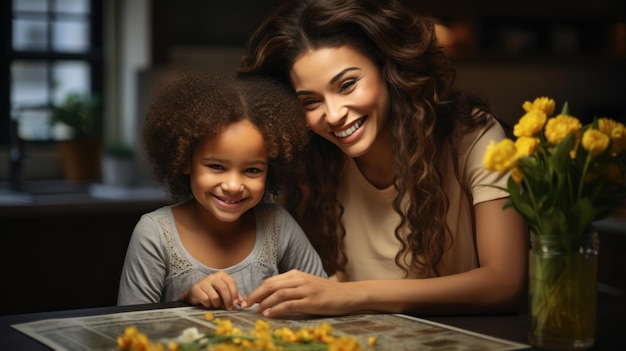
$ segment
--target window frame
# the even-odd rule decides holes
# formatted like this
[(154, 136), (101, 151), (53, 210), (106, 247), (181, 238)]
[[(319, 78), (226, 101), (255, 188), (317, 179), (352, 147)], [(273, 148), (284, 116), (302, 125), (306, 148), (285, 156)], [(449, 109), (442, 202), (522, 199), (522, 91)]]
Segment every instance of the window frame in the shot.
[[(86, 62), (89, 66), (90, 80), (90, 93), (98, 95), (104, 105), (105, 98), (104, 93), (104, 60), (105, 56), (103, 35), (104, 29), (104, 5), (103, 0), (88, 0), (91, 7), (89, 18), (89, 49), (81, 53), (56, 52), (51, 47), (51, 31), (48, 31), (48, 48), (44, 50), (14, 50), (13, 45), (13, 0), (4, 0), (0, 6), (1, 13), (2, 33), (3, 53), (0, 58), (0, 104), (3, 110), (0, 116), (0, 145), (7, 145), (11, 143), (11, 91), (12, 87), (11, 66), (14, 61), (25, 60), (44, 63), (49, 66), (57, 61), (66, 60)], [(53, 94), (51, 92), (53, 84), (52, 75), (49, 70), (46, 89), (49, 91), (47, 104), (51, 107)], [(25, 142), (39, 144), (53, 144), (57, 142), (52, 139), (44, 140), (29, 140)], [(48, 5), (47, 19), (53, 19), (52, 6), (55, 0), (48, 0)]]

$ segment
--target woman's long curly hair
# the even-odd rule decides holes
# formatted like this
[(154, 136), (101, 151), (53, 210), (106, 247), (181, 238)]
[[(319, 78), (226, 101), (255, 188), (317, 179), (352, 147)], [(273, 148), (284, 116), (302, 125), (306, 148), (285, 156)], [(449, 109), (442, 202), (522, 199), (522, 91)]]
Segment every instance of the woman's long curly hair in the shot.
[[(490, 110), (487, 100), (479, 96), (453, 89), (456, 73), (443, 48), (437, 43), (433, 22), (417, 16), (397, 1), (363, 0), (297, 0), (284, 3), (254, 32), (247, 44), (238, 72), (243, 75), (268, 74), (290, 84), (289, 73), (296, 59), (307, 51), (321, 48), (346, 46), (351, 47), (372, 60), (380, 69), (389, 89), (391, 109), (389, 119), (390, 123), (392, 156), (396, 166), (393, 184), (398, 191), (392, 206), (402, 219), (394, 233), (402, 248), (396, 255), (396, 263), (408, 276), (409, 272), (422, 277), (438, 276), (443, 255), (452, 242), (452, 237), (446, 223), (448, 201), (439, 164), (442, 159), (452, 156), (455, 166), (458, 160), (455, 142), (459, 135), (485, 122)], [(345, 273), (346, 256), (341, 244), (346, 232), (341, 223), (343, 209), (337, 198), (340, 174), (346, 157), (341, 150), (320, 136), (313, 134), (306, 159), (307, 167), (303, 179), (303, 187), (310, 190), (310, 197), (302, 205), (302, 192), (296, 188), (290, 189), (285, 204), (297, 219), (322, 257), (326, 269), (329, 274), (337, 272)], [(456, 165), (455, 174), (467, 196), (472, 196)], [(402, 266), (406, 255), (411, 258), (409, 267)], [(402, 235), (402, 228), (408, 228), (408, 235)], [(409, 198), (408, 206), (402, 200)]]
[(294, 159), (306, 146), (309, 135), (307, 131), (303, 108), (290, 88), (272, 78), (259, 76), (241, 77), (214, 72), (185, 71), (176, 73), (158, 88), (148, 110), (143, 130), (143, 141), (147, 156), (153, 167), (155, 178), (166, 186), (175, 200), (186, 200), (192, 197), (189, 175), (184, 172), (189, 168), (193, 153), (199, 143), (206, 138), (216, 137), (228, 125), (244, 120), (249, 120), (257, 127), (263, 136), (269, 157), (269, 164), (266, 182), (266, 197), (277, 195), (291, 173)]

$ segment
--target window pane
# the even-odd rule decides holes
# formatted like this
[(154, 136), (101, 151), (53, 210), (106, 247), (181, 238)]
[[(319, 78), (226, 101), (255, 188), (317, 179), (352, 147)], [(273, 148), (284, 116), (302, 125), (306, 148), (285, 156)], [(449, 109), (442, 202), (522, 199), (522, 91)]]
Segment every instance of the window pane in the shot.
[(32, 11), (43, 12), (47, 11), (48, 7), (47, 8), (48, 2), (47, 0), (13, 0), (13, 7), (14, 11)]
[(90, 77), (90, 68), (88, 62), (74, 61), (60, 61), (53, 65), (53, 80), (55, 88), (53, 95), (53, 104), (60, 104), (69, 93), (77, 93), (83, 95), (89, 95), (91, 82)]
[(40, 20), (22, 19), (18, 18), (13, 21), (13, 48), (16, 50), (46, 50), (47, 46), (47, 28), (45, 20)]
[(44, 108), (30, 108), (28, 109), (23, 109), (14, 111), (14, 116), (18, 122), (18, 135), (21, 139), (28, 140), (46, 140), (50, 139), (51, 128), (50, 123), (51, 113), (50, 109)]
[(14, 61), (11, 65), (11, 104), (13, 109), (18, 109), (27, 106), (46, 106), (49, 100), (49, 89), (47, 81), (48, 68), (46, 63), (27, 61)]
[(53, 36), (52, 40), (53, 44), (53, 50), (63, 52), (85, 52), (89, 50), (89, 23), (79, 20), (77, 21), (57, 21), (53, 22)]
[(79, 14), (90, 14), (89, 1), (87, 0), (56, 0), (55, 5), (55, 11), (58, 12), (70, 13)]
[(18, 135), (22, 138), (26, 140), (49, 139), (49, 122), (50, 114), (47, 108), (49, 97), (49, 90), (47, 77), (48, 73), (48, 67), (46, 63), (27, 61), (14, 61), (11, 65), (11, 106), (12, 114), (18, 122)]

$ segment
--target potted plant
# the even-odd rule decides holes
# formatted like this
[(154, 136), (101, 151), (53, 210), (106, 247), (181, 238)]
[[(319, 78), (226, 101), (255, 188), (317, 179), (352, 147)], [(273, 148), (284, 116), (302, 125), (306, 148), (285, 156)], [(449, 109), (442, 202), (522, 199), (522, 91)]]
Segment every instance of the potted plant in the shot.
[(93, 180), (100, 177), (102, 126), (100, 103), (99, 97), (83, 95), (76, 93), (69, 93), (60, 105), (52, 106), (52, 117), (51, 121), (53, 128), (67, 131), (59, 142), (59, 151), (64, 167), (65, 175), (67, 179), (75, 181)]
[(102, 162), (102, 181), (104, 184), (115, 185), (132, 185), (136, 180), (136, 160), (134, 150), (126, 144), (121, 142), (112, 142), (107, 145), (104, 152)]

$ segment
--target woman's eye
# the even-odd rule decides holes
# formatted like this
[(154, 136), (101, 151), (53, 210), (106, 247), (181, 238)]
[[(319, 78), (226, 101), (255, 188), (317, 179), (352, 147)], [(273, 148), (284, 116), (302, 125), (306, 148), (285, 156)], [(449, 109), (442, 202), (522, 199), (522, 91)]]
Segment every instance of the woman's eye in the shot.
[(357, 81), (356, 79), (351, 79), (344, 81), (339, 87), (339, 92), (344, 93), (349, 91), (354, 88), (355, 85)]
[(313, 99), (304, 99), (303, 101), (302, 99), (302, 104), (306, 111), (307, 110), (311, 110), (316, 108), (319, 104), (319, 100)]

